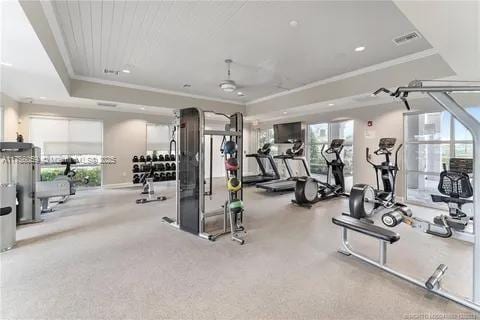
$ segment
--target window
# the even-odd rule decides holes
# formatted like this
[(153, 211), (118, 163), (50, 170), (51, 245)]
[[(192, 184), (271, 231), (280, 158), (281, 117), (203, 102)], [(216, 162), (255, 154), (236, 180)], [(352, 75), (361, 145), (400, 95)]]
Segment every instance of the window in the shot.
[(278, 146), (274, 145), (274, 132), (273, 128), (268, 128), (266, 129), (257, 129), (258, 139), (257, 138), (258, 142), (257, 148), (261, 148), (265, 143), (270, 143), (271, 145), (271, 153), (273, 156), (278, 154)]
[[(61, 160), (71, 157), (77, 160), (77, 164), (71, 167), (76, 171), (75, 180), (82, 181), (85, 177), (89, 178), (88, 187), (95, 187), (101, 185), (101, 157), (103, 153), (103, 123), (99, 121), (57, 118), (32, 117), (30, 120), (30, 140), (36, 146), (41, 148), (42, 165), (41, 172), (41, 180), (46, 181), (52, 180), (57, 176), (63, 174), (65, 166), (60, 164)], [(84, 186), (79, 182), (78, 187)]]
[[(405, 161), (406, 189), (406, 200), (416, 202), (426, 205), (432, 205), (431, 198), (431, 194), (438, 194), (437, 188), (440, 173), (443, 169), (443, 164), (448, 164), (450, 158), (456, 157), (463, 158), (473, 158), (473, 143), (471, 133), (447, 112), (443, 111), (430, 113), (406, 114), (404, 118), (405, 126), (406, 157)], [(480, 107), (467, 108), (475, 117), (480, 118)]]
[[(147, 124), (146, 128), (147, 132), (147, 154), (165, 154), (169, 153), (170, 143), (172, 136), (172, 129), (170, 125), (160, 124)], [(171, 153), (176, 153), (173, 149)]]
[(321, 154), (321, 150), (323, 145), (327, 148), (330, 140), (339, 138), (344, 139), (344, 148), (341, 156), (344, 163), (345, 163), (344, 172), (346, 188), (348, 190), (352, 187), (353, 179), (353, 132), (354, 124), (353, 120), (328, 123), (312, 124), (308, 126), (308, 160), (312, 175), (317, 176), (320, 180), (325, 181), (328, 167)]

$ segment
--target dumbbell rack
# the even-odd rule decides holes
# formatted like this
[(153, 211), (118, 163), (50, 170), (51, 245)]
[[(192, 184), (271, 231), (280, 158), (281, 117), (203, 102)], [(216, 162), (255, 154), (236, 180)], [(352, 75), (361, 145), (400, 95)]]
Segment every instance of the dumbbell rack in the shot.
[[(151, 171), (151, 166), (155, 166), (154, 173), (154, 182), (165, 181), (171, 181), (176, 180), (176, 162), (174, 157), (172, 161), (170, 158), (175, 155), (169, 155), (169, 160), (164, 160), (166, 156), (162, 155), (161, 160), (153, 161), (153, 159), (147, 161), (147, 157), (144, 155), (144, 161), (132, 161), (132, 182), (135, 184), (140, 184), (143, 177)], [(174, 166), (168, 170), (165, 168), (167, 165), (170, 167)], [(138, 171), (135, 170), (135, 165), (138, 165)], [(138, 180), (134, 178), (138, 176)], [(163, 167), (165, 169), (160, 169)]]

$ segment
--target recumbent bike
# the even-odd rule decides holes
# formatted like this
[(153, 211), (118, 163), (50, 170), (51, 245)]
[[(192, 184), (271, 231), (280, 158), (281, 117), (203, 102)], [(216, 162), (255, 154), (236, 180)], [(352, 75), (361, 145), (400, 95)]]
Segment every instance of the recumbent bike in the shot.
[[(327, 181), (323, 182), (309, 176), (296, 178), (295, 195), (295, 199), (291, 202), (301, 206), (310, 208), (313, 204), (323, 200), (329, 199), (340, 196), (349, 196), (345, 192), (345, 183), (343, 170), (345, 165), (341, 158), (341, 153), (344, 147), (344, 139), (333, 139), (331, 142), (329, 147), (325, 150), (325, 145), (323, 145), (320, 153), (324, 159), (327, 165)], [(328, 160), (326, 154), (335, 155), (335, 156), (332, 160)], [(332, 174), (335, 182), (335, 184), (331, 184), (330, 179), (331, 181), (330, 173)]]

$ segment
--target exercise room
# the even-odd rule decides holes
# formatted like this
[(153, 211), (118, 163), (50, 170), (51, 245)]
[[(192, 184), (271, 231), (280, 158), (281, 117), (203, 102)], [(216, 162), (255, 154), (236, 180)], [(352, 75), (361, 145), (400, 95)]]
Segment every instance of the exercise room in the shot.
[(477, 319), (480, 314), (480, 164), (474, 160), (480, 149), (480, 1), (299, 1), (9, 0), (0, 2), (0, 319)]

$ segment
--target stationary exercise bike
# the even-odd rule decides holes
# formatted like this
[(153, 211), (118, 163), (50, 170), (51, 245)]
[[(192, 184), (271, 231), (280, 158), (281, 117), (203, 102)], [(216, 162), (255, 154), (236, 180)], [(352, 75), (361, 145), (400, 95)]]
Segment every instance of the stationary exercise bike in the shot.
[(443, 171), (441, 172), (438, 186), (438, 190), (442, 195), (431, 195), (432, 201), (436, 203), (441, 202), (446, 203), (449, 208), (449, 216), (441, 215), (434, 218), (434, 223), (441, 224), (444, 220), (448, 226), (458, 231), (463, 231), (470, 221), (473, 220), (473, 217), (469, 217), (466, 213), (462, 211), (462, 206), (465, 204), (474, 202), (470, 199), (473, 195), (473, 188), (468, 174), (473, 172), (473, 159), (451, 158), (449, 164), (449, 170), (447, 170), (445, 162), (443, 165)]
[[(343, 149), (344, 139), (333, 139), (329, 147), (325, 151), (325, 145), (322, 146), (321, 153), (327, 165), (327, 181), (323, 182), (312, 177), (300, 177), (296, 179), (295, 198), (292, 202), (298, 205), (310, 208), (315, 203), (324, 200), (340, 196), (349, 196), (345, 192), (345, 185), (343, 169), (344, 169), (344, 164), (341, 158), (341, 153)], [(334, 159), (328, 161), (326, 154), (335, 155)], [(330, 179), (330, 173), (333, 175), (335, 184), (331, 184)]]
[[(88, 185), (90, 181), (89, 177), (87, 176), (80, 180), (75, 178), (77, 173), (71, 166), (77, 164), (77, 160), (71, 157), (68, 157), (60, 162), (61, 165), (65, 165), (65, 169), (62, 176), (61, 174), (53, 179), (58, 181), (63, 180), (69, 181), (70, 189), (70, 196), (75, 195), (76, 193), (77, 187), (79, 184)], [(55, 202), (61, 203), (67, 202), (68, 196), (66, 196)]]

